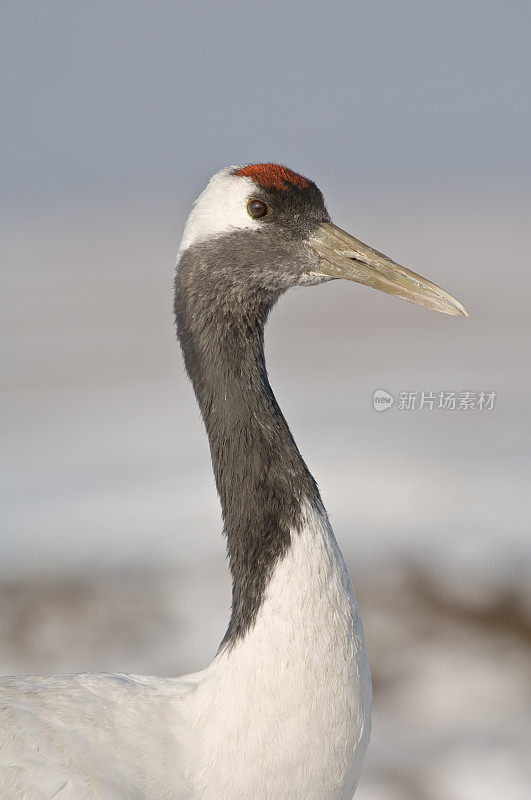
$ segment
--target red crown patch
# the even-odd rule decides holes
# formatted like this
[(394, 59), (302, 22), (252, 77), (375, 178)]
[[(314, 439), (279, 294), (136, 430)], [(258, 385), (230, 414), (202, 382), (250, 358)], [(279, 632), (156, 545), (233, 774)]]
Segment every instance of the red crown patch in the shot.
[(301, 188), (305, 188), (309, 186), (309, 181), (299, 174), (292, 171), (286, 167), (272, 163), (266, 163), (264, 164), (254, 164), (243, 167), (235, 172), (235, 175), (249, 177), (255, 182), (265, 189), (274, 189), (282, 191), (294, 186)]

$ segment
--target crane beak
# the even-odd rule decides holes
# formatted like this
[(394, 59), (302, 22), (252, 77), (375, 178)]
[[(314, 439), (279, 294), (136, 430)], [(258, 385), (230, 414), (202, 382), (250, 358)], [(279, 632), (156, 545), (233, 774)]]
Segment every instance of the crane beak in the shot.
[(322, 223), (309, 236), (309, 245), (320, 258), (320, 268), (315, 274), (324, 277), (341, 278), (370, 286), (376, 289), (401, 298), (418, 305), (450, 315), (460, 315), (468, 317), (468, 311), (459, 301), (444, 290), (421, 276), (401, 266), (331, 223)]

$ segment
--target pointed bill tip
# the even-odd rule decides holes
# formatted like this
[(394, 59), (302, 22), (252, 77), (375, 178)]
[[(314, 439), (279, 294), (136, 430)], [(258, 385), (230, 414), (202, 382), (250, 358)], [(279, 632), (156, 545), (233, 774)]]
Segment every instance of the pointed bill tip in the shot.
[[(444, 302), (433, 306), (426, 306), (445, 314), (453, 316), (462, 316), (467, 318), (470, 316), (466, 307), (455, 298), (450, 295), (450, 296), (445, 293)], [(419, 301), (418, 305), (423, 305)]]
[(457, 299), (443, 290), (440, 291), (444, 304), (435, 309), (449, 315), (458, 316), (469, 317), (469, 313), (466, 307)]

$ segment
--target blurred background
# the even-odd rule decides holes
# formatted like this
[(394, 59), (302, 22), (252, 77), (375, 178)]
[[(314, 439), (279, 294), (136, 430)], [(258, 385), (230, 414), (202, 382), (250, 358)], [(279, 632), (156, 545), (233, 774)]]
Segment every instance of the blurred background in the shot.
[[(226, 628), (231, 591), (206, 439), (174, 338), (170, 289), (176, 248), (190, 205), (213, 172), (226, 165), (263, 161), (283, 162), (319, 183), (334, 222), (455, 294), (470, 310), (470, 320), (434, 314), (355, 284), (334, 283), (285, 295), (272, 315), (266, 339), (270, 379), (303, 454), (319, 483), (360, 601), (374, 678), (374, 729), (358, 800), (520, 800), (529, 797), (531, 601), (529, 363), (531, 120), (529, 98), (531, 11), (527, 1), (427, 3), (413, 0), (350, 2), (61, 2), (3, 3), (2, 358), (3, 493), (0, 568), (0, 673), (115, 671), (179, 674), (208, 664)], [(493, 410), (373, 410), (372, 395), (377, 388), (392, 392), (497, 392)]]

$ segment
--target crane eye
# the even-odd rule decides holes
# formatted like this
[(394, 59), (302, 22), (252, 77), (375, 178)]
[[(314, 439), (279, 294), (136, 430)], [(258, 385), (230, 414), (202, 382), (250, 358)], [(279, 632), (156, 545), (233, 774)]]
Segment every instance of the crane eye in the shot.
[(255, 219), (260, 218), (264, 216), (268, 213), (268, 207), (266, 203), (260, 200), (255, 199), (251, 199), (247, 204), (247, 210), (250, 216)]

